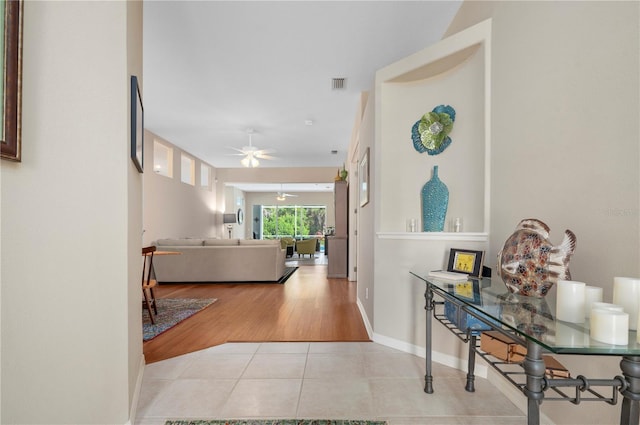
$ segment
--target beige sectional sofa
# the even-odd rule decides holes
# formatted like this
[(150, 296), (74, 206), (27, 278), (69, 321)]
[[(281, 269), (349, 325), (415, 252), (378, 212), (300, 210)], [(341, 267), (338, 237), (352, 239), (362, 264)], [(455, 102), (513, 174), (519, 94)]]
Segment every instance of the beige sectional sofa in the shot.
[(178, 251), (181, 255), (154, 255), (154, 267), (157, 279), (159, 283), (180, 282), (276, 282), (283, 276), (285, 269), (285, 250), (281, 249), (280, 241), (276, 240), (203, 239), (187, 238), (183, 239), (162, 239), (153, 243), (159, 251)]

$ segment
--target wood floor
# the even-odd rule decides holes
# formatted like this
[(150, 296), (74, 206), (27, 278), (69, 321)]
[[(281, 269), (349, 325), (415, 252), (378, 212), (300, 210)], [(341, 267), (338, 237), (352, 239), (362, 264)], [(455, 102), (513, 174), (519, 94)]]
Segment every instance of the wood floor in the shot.
[(160, 285), (156, 292), (157, 298), (218, 298), (217, 302), (150, 341), (144, 342), (143, 349), (146, 362), (151, 363), (228, 342), (356, 341), (370, 341), (356, 303), (356, 283), (343, 279), (327, 279), (327, 266), (302, 266), (283, 284), (192, 284)]

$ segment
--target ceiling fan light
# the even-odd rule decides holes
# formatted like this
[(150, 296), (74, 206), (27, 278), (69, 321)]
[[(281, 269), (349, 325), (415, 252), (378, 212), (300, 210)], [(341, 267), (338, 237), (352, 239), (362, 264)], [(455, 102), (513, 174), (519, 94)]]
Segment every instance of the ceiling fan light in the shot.
[(254, 168), (259, 166), (259, 162), (257, 158), (251, 153), (249, 153), (248, 155), (241, 160), (241, 164), (245, 167)]

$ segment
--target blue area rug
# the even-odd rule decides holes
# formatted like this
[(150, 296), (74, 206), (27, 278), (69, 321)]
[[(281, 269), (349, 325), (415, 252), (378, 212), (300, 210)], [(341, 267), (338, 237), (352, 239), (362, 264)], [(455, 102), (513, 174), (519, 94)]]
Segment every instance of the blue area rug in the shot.
[(152, 324), (149, 317), (149, 312), (143, 308), (143, 341), (147, 341), (152, 339), (212, 304), (218, 299), (166, 299), (156, 298), (158, 315), (154, 316), (156, 324)]
[(352, 420), (296, 419), (277, 419), (263, 420), (252, 419), (248, 420), (176, 420), (166, 421), (164, 425), (387, 425), (386, 421)]

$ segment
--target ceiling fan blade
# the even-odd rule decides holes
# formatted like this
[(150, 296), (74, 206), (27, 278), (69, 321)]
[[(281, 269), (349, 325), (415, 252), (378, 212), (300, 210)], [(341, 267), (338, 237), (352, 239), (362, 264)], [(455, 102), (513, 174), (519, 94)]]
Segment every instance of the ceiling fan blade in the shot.
[(259, 149), (254, 152), (257, 154), (262, 154), (260, 155), (268, 154), (266, 155), (271, 154), (277, 152), (273, 149)]
[(255, 158), (269, 160), (278, 159), (275, 157), (270, 155), (258, 154), (257, 155), (253, 155), (257, 157)]
[(243, 148), (244, 149), (240, 149), (233, 147), (228, 147), (228, 148), (236, 151), (242, 153), (240, 154), (246, 155), (247, 153), (245, 149)]

